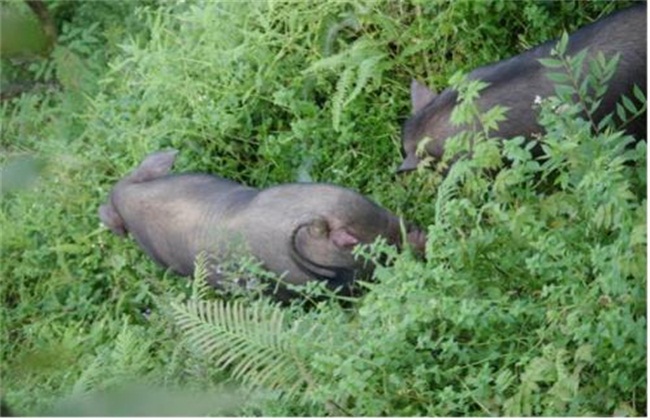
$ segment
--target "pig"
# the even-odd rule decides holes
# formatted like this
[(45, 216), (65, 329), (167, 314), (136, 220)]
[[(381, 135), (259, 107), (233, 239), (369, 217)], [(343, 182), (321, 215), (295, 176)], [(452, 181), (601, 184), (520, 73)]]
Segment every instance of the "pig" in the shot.
[[(426, 238), (422, 231), (411, 225), (405, 225), (401, 219), (358, 193), (339, 186), (321, 183), (300, 183), (280, 185), (260, 190), (213, 175), (195, 173), (169, 174), (177, 153), (173, 150), (157, 152), (150, 155), (129, 175), (118, 182), (112, 190), (106, 203), (99, 208), (99, 219), (114, 233), (120, 236), (130, 233), (144, 251), (160, 265), (184, 276), (192, 275), (196, 257), (202, 252), (207, 253), (213, 266), (208, 275), (208, 281), (217, 288), (224, 279), (216, 265), (225, 259), (240, 256), (245, 252), (259, 260), (267, 270), (282, 276), (285, 283), (301, 285), (312, 279), (325, 281), (331, 289), (348, 287), (356, 277), (368, 277), (374, 267), (356, 259), (351, 252), (355, 245), (372, 242), (381, 235), (391, 244), (401, 246), (402, 230), (416, 253), (422, 254)], [(288, 296), (287, 290), (280, 290), (280, 300)]]
[[(543, 133), (543, 129), (537, 122), (537, 111), (532, 107), (536, 97), (544, 98), (554, 94), (554, 83), (545, 75), (549, 71), (538, 60), (550, 56), (551, 49), (558, 43), (554, 39), (511, 58), (476, 69), (467, 75), (469, 80), (481, 80), (490, 84), (481, 93), (476, 105), (483, 112), (498, 104), (510, 108), (506, 113), (507, 120), (500, 123), (498, 129), (490, 132), (491, 136), (502, 138), (521, 136), (529, 138), (538, 133)], [(645, 3), (616, 12), (603, 19), (582, 28), (569, 36), (567, 55), (573, 55), (588, 47), (587, 61), (600, 50), (609, 59), (617, 53), (621, 54), (618, 66), (600, 106), (595, 114), (596, 122), (615, 110), (615, 106), (622, 94), (632, 98), (632, 90), (635, 83), (645, 94), (646, 90), (647, 60), (646, 33), (646, 7)], [(404, 159), (396, 172), (410, 171), (416, 168), (420, 160), (416, 153), (417, 144), (425, 137), (432, 139), (425, 146), (426, 151), (436, 162), (442, 159), (446, 140), (469, 127), (451, 125), (450, 117), (457, 100), (457, 92), (449, 88), (437, 94), (413, 79), (411, 86), (411, 98), (413, 114), (403, 125), (402, 136)], [(624, 129), (639, 140), (646, 138), (646, 113), (642, 114)], [(532, 151), (538, 157), (541, 153), (541, 148)]]

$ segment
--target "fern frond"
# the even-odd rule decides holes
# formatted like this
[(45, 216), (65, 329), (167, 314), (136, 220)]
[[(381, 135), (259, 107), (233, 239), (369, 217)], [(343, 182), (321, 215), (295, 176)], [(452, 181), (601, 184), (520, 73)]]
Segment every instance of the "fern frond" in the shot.
[(372, 42), (361, 40), (356, 42), (348, 49), (332, 56), (319, 60), (303, 71), (303, 74), (325, 70), (337, 70), (343, 67), (337, 82), (335, 91), (331, 98), (332, 120), (334, 130), (339, 130), (342, 110), (358, 96), (371, 78), (378, 76), (377, 65), (385, 57)]
[(346, 50), (337, 54), (329, 56), (317, 61), (312, 64), (306, 69), (302, 71), (302, 74), (314, 73), (323, 70), (333, 70), (337, 69), (345, 64), (349, 59), (350, 53), (351, 55), (351, 50)]
[(332, 96), (332, 122), (334, 130), (339, 130), (342, 111), (345, 105), (345, 97), (353, 81), (355, 74), (355, 67), (346, 67), (343, 71), (337, 82), (336, 91)]
[(101, 357), (97, 356), (83, 371), (74, 384), (71, 393), (73, 395), (84, 395), (95, 389), (100, 381), (99, 378), (100, 377), (102, 364)]
[(73, 385), (72, 395), (84, 395), (98, 388), (103, 387), (136, 377), (139, 373), (138, 369), (145, 366), (149, 357), (149, 344), (145, 342), (133, 330), (140, 327), (130, 325), (126, 316), (121, 329), (114, 339), (111, 347), (102, 349), (87, 366)]
[(370, 57), (362, 61), (359, 66), (357, 72), (357, 76), (355, 86), (351, 93), (348, 96), (343, 106), (345, 107), (357, 97), (361, 91), (367, 84), (370, 78), (376, 76), (374, 73), (377, 64), (384, 58), (384, 54), (378, 54)]
[(284, 314), (279, 307), (268, 308), (261, 305), (246, 308), (242, 302), (210, 301), (191, 300), (183, 304), (175, 303), (171, 305), (175, 322), (185, 336), (189, 345), (214, 362), (220, 369), (229, 370), (232, 377), (242, 381), (245, 385), (283, 391), (293, 396), (311, 382), (310, 378), (298, 353), (293, 349), (284, 325)]
[(202, 251), (197, 256), (195, 259), (192, 287), (192, 299), (197, 300), (205, 299), (210, 289), (208, 281), (209, 273), (209, 258), (206, 252)]

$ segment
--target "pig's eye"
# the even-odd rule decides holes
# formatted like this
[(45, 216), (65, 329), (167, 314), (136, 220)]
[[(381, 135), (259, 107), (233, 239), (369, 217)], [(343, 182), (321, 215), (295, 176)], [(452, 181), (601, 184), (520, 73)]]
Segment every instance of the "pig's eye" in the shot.
[(318, 219), (313, 222), (312, 223), (309, 227), (309, 232), (311, 236), (319, 237), (323, 237), (327, 236), (328, 232), (328, 226), (326, 221), (322, 219)]

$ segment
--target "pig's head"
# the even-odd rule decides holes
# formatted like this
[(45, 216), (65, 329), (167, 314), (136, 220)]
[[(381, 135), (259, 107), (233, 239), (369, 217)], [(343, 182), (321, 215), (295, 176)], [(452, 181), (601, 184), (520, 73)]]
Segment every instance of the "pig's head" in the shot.
[[(355, 258), (351, 252), (356, 245), (371, 243), (380, 236), (385, 238), (389, 244), (402, 247), (402, 228), (399, 218), (361, 195), (352, 191), (332, 186), (317, 185), (321, 199), (314, 208), (301, 215), (293, 231), (291, 241), (291, 256), (296, 265), (310, 277), (327, 280), (329, 285), (333, 287), (348, 284), (356, 277), (367, 277), (373, 268), (370, 264)], [(418, 229), (411, 225), (404, 223), (406, 240), (416, 253), (424, 253), (425, 235)]]
[(402, 143), (404, 155), (404, 159), (396, 172), (405, 172), (415, 170), (420, 160), (416, 153), (419, 144), (426, 136), (430, 139), (426, 146), (427, 153), (438, 159), (442, 158), (444, 151), (444, 140), (453, 134), (454, 130), (448, 120), (449, 115), (455, 101), (455, 95), (450, 91), (446, 90), (439, 95), (414, 79), (411, 84), (411, 90), (412, 116), (404, 124), (402, 131)]

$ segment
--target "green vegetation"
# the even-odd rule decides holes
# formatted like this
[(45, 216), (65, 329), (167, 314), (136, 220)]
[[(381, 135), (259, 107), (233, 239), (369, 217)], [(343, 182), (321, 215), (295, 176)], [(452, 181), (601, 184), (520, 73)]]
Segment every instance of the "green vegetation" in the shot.
[[(400, 161), (399, 127), (409, 113), (408, 86), (413, 76), (440, 90), (451, 81), (461, 87), (465, 101), (455, 119), (479, 118), (486, 128), (499, 121), (500, 109), (477, 116), (471, 101), (481, 87), (451, 75), (513, 54), (594, 20), (626, 4), (609, 2), (414, 1), (284, 2), (73, 2), (54, 0), (47, 3), (57, 24), (58, 42), (48, 58), (2, 59), (2, 87), (19, 81), (56, 82), (57, 88), (31, 91), (2, 104), (1, 282), (0, 393), (14, 411), (23, 414), (183, 414), (412, 416), (557, 415), (646, 415), (646, 147), (605, 126), (594, 136), (589, 122), (576, 116), (581, 107), (591, 108), (611, 72), (610, 56), (590, 67), (592, 97), (573, 103), (576, 72), (580, 58), (569, 59), (560, 54), (544, 63), (557, 71), (558, 96), (539, 103), (547, 161), (535, 162), (522, 138), (507, 140), (502, 148), (479, 132), (476, 159), (456, 163), (445, 180), (429, 169), (396, 178), (392, 171)], [(202, 268), (197, 269), (197, 282), (188, 282), (157, 267), (133, 242), (119, 239), (99, 225), (97, 209), (114, 183), (152, 151), (172, 147), (180, 150), (176, 170), (210, 172), (258, 187), (300, 180), (332, 182), (355, 189), (429, 230), (425, 262), (397, 252), (380, 242), (357, 251), (369, 259), (383, 253), (392, 265), (378, 268), (364, 295), (348, 303), (335, 298), (283, 307), (244, 295), (224, 300), (201, 284)], [(645, 106), (645, 97), (622, 98), (618, 116), (622, 121)], [(494, 176), (485, 175), (500, 166), (501, 155), (514, 162)], [(24, 11), (22, 2), (6, 2), (1, 7)], [(454, 147), (466, 147), (460, 137)]]

